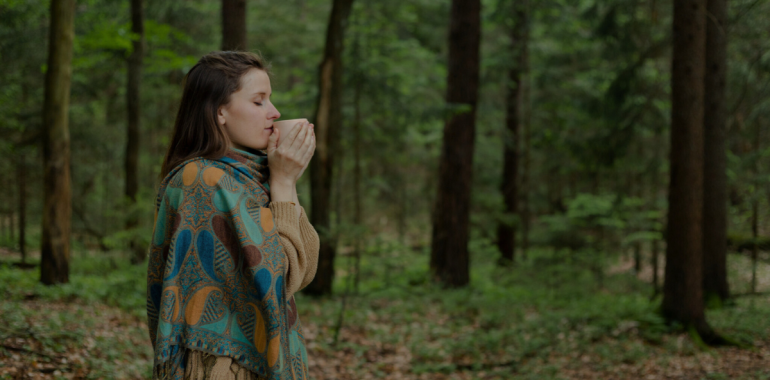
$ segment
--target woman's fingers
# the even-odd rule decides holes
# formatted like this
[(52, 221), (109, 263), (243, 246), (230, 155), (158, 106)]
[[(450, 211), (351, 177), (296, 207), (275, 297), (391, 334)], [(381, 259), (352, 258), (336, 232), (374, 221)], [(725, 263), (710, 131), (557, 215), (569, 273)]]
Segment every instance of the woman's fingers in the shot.
[(281, 143), (281, 145), (291, 146), (301, 130), (301, 123), (296, 123), (291, 129), (287, 135), (285, 139), (286, 140)]
[(307, 135), (307, 130), (309, 129), (305, 122), (303, 122), (299, 124), (298, 125), (300, 129), (295, 139), (292, 143), (291, 148), (293, 150), (297, 150), (301, 149), (302, 146)]
[(298, 180), (302, 176), (309, 165), (311, 159), (314, 153), (316, 146), (316, 142), (315, 135), (312, 124), (310, 124), (310, 130), (308, 134), (310, 144), (305, 151), (304, 155), (302, 158), (302, 167), (297, 178)]
[(281, 144), (279, 150), (280, 156), (284, 159), (298, 166), (303, 166), (303, 161), (305, 154), (306, 146), (306, 141), (311, 134), (308, 125), (304, 123), (298, 123), (291, 131), (290, 135), (293, 135), (293, 139)]
[(303, 169), (307, 167), (314, 153), (316, 144), (315, 140), (315, 136), (312, 130), (308, 134), (305, 144), (303, 144), (303, 152), (302, 161)]
[(280, 147), (282, 155), (289, 156), (293, 150), (296, 150), (296, 140), (304, 137), (299, 136), (302, 130), (302, 123), (300, 122), (293, 126), (287, 134), (287, 136), (281, 139)]
[(269, 137), (267, 152), (272, 154), (277, 148), (280, 135), (280, 130), (276, 128), (274, 128), (273, 132)]
[(280, 137), (280, 145), (275, 148), (273, 158), (271, 158), (271, 170), (287, 174), (297, 180), (303, 174), (309, 163), (314, 153), (316, 147), (316, 143), (314, 129), (312, 124), (306, 122), (302, 122), (295, 125), (286, 136), (272, 136), (268, 146), (269, 153), (271, 147), (278, 144), (274, 143), (272, 139)]
[(305, 167), (308, 165), (314, 154), (315, 148), (315, 143), (313, 142), (308, 149), (307, 149), (303, 158), (303, 167)]
[(308, 125), (308, 131), (305, 136), (302, 146), (300, 150), (302, 159), (304, 165), (306, 162), (306, 157), (308, 153), (311, 149), (314, 144), (314, 136)]

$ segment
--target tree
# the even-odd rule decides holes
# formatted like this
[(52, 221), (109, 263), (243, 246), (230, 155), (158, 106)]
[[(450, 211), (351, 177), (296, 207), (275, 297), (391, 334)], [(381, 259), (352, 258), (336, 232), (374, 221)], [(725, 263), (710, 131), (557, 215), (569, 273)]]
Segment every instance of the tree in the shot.
[(476, 108), (478, 97), (479, 75), (480, 14), (481, 6), (480, 0), (453, 0), (450, 13), (448, 75), (446, 100), (455, 112), (445, 122), (439, 170), (438, 191), (433, 221), (430, 267), (437, 281), (449, 287), (460, 287), (469, 284), (469, 256), (468, 252), (470, 197), (472, 174), (472, 162), (474, 150)]
[(41, 258), (41, 282), (47, 285), (69, 282), (69, 273), (71, 210), (70, 159), (70, 147), (68, 123), (68, 117), (71, 75), (71, 67), (74, 31), (75, 0), (51, 0), (49, 41), (43, 113), (44, 141), (44, 209), (42, 227)]
[(17, 156), (16, 168), (17, 170), (17, 184), (18, 188), (17, 192), (18, 196), (19, 231), (18, 238), (18, 242), (22, 264), (26, 263), (26, 208), (27, 204), (26, 171), (26, 160), (24, 152), (20, 152)]
[(689, 328), (695, 329), (704, 341), (711, 342), (715, 335), (705, 319), (702, 285), (702, 274), (703, 258), (702, 254), (703, 190), (703, 148), (704, 90), (706, 23), (705, 0), (681, 0), (674, 2), (673, 15), (673, 49), (671, 83), (672, 98), (669, 203), (665, 275), (662, 308), (665, 317), (682, 323)]
[[(511, 29), (511, 50), (513, 54), (513, 62), (508, 71), (508, 80), (506, 88), (506, 128), (504, 142), (503, 174), (501, 190), (503, 195), (505, 206), (505, 211), (508, 216), (517, 215), (519, 169), (520, 163), (520, 126), (522, 119), (522, 112), (524, 87), (522, 78), (527, 66), (528, 17), (526, 0), (514, 2), (515, 23)], [(512, 224), (509, 219), (498, 224), (497, 243), (501, 253), (501, 263), (510, 263), (514, 261), (517, 224)]]
[[(135, 205), (138, 188), (138, 169), (140, 138), (140, 89), (143, 57), (144, 51), (143, 0), (131, 0), (131, 30), (135, 35), (132, 39), (133, 50), (128, 60), (127, 101), (128, 124), (127, 133), (127, 141), (125, 159), (125, 194), (131, 206)], [(147, 252), (133, 240), (131, 246), (133, 253), (131, 261), (137, 263), (144, 261)], [(127, 222), (127, 228), (131, 229), (137, 226), (138, 221), (132, 211)]]
[(319, 295), (331, 294), (334, 274), (334, 262), (336, 251), (334, 239), (330, 232), (331, 190), (334, 162), (334, 154), (337, 150), (342, 119), (342, 75), (343, 71), (342, 60), (344, 32), (351, 9), (353, 0), (334, 0), (327, 28), (324, 56), (319, 67), (319, 93), (315, 116), (316, 151), (310, 165), (311, 183), (311, 222), (319, 232), (321, 242), (320, 247), (318, 269), (314, 280), (305, 290), (308, 294)]
[(726, 264), (727, 238), (727, 184), (726, 161), (726, 84), (727, 40), (726, 36), (727, 0), (707, 0), (706, 43), (705, 109), (704, 126), (704, 183), (708, 185), (704, 187), (703, 220), (703, 290), (706, 301), (715, 296), (723, 303), (730, 296), (727, 278)]
[(222, 0), (222, 5), (221, 9), (222, 15), (222, 41), (221, 50), (232, 50), (243, 51), (247, 50), (246, 9), (246, 0)]

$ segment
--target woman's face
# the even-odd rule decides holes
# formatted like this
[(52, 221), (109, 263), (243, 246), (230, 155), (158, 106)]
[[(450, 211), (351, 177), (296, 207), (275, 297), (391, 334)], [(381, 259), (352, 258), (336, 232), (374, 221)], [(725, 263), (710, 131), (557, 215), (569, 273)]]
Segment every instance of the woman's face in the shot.
[(243, 149), (247, 148), (256, 149), (266, 149), (268, 145), (268, 140), (273, 130), (272, 125), (274, 120), (280, 117), (280, 114), (270, 100), (271, 92), (270, 79), (265, 71), (254, 68), (242, 76), (240, 89), (231, 95), (229, 103), (220, 107), (217, 114), (218, 121), (224, 128), (234, 148)]

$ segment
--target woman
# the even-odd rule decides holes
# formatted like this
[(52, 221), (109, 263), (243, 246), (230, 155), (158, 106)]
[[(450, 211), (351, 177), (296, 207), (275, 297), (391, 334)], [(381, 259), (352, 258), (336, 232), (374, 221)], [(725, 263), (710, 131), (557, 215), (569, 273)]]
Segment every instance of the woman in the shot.
[(296, 183), (306, 169), (315, 148), (313, 124), (299, 123), (285, 136), (271, 126), (280, 114), (270, 101), (271, 87), (266, 67), (257, 55), (243, 52), (215, 52), (201, 58), (186, 76), (183, 94), (170, 145), (162, 167), (163, 180), (159, 188), (148, 272), (148, 324), (155, 354), (153, 378), (174, 379), (307, 379), (307, 355), (293, 295), (313, 279), (317, 266), (319, 239), (297, 198)]

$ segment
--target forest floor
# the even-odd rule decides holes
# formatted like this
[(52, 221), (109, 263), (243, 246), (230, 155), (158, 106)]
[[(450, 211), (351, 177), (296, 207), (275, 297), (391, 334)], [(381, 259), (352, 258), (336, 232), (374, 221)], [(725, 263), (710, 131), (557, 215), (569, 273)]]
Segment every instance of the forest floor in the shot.
[[(654, 311), (658, 300), (650, 302), (651, 289), (643, 271), (638, 278), (628, 272), (628, 261), (620, 258), (609, 265), (601, 284), (576, 261), (558, 264), (563, 257), (544, 251), (509, 269), (496, 268), (483, 249), (474, 262), (472, 286), (461, 290), (439, 290), (426, 281), (426, 264), (413, 254), (379, 253), (363, 261), (358, 294), (348, 296), (342, 326), (334, 343), (346, 281), (350, 258), (343, 255), (338, 263), (336, 296), (324, 299), (296, 297), (309, 350), (311, 376), (315, 379), (744, 379), (770, 379), (770, 265), (760, 265), (758, 288), (765, 294), (739, 297), (731, 306), (706, 312), (713, 328), (743, 343), (744, 347), (702, 348), (676, 326), (667, 326)], [(22, 270), (6, 264), (16, 258), (0, 250), (0, 372), (0, 379), (148, 379), (152, 360), (144, 312), (144, 267), (129, 265), (117, 255), (81, 254), (73, 259), (71, 284), (48, 288), (37, 284), (38, 269)], [(743, 256), (730, 256), (730, 280), (734, 293), (746, 293), (748, 261)]]

